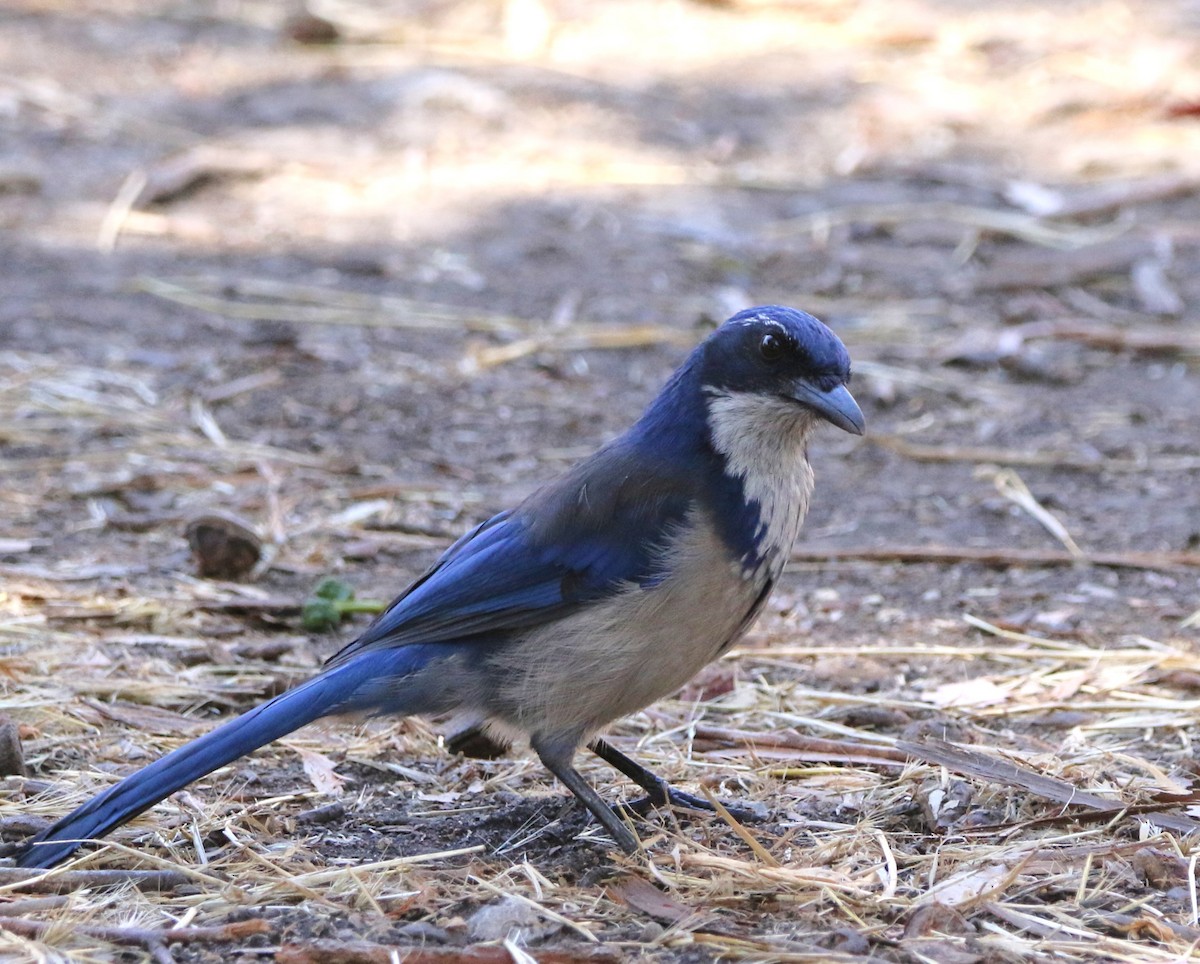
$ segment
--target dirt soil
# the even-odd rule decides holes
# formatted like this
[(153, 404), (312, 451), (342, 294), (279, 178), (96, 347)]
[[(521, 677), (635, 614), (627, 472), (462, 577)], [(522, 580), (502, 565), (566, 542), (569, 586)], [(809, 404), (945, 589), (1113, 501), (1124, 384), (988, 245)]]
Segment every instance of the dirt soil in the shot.
[[(234, 961), (813, 960), (1182, 960), (1198, 943), (1193, 791), (1200, 658), (1200, 2), (973, 3), (952, 0), (332, 2), (311, 9), (260, 0), (15, 0), (0, 10), (0, 654), (4, 711), (20, 731), (27, 776), (8, 741), (0, 830), (14, 842), (126, 772), (312, 672), (367, 616), (327, 633), (305, 632), (296, 611), (320, 579), (334, 574), (366, 598), (390, 598), (466, 528), (517, 499), (630, 423), (691, 345), (733, 310), (770, 301), (809, 309), (835, 327), (853, 355), (867, 438), (825, 432), (813, 447), (818, 493), (793, 565), (746, 644), (678, 695), (613, 728), (613, 742), (681, 786), (759, 805), (765, 818), (738, 831), (717, 816), (658, 811), (634, 822), (647, 855), (622, 858), (525, 750), (487, 761), (449, 752), (446, 721), (323, 722), (244, 760), (157, 807), (48, 885), (1, 888), (0, 953), (14, 959)], [(188, 522), (211, 512), (236, 515), (265, 541), (264, 561), (244, 579), (202, 578), (184, 540)], [(584, 773), (615, 803), (636, 789), (596, 761)], [(176, 873), (159, 891), (129, 885), (138, 868)]]

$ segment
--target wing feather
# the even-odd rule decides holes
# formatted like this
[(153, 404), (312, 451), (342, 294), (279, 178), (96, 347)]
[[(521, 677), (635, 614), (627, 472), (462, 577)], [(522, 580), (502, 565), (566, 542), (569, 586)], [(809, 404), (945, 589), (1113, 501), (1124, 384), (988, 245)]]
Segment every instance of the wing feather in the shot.
[(453, 544), (432, 567), (403, 592), (361, 636), (330, 659), (328, 666), (336, 665), (365, 650), (435, 642), (478, 642), (482, 636), (499, 645), (514, 630), (532, 627), (560, 617), (586, 603), (636, 584), (648, 587), (658, 580), (662, 549), (693, 504), (693, 487), (687, 477), (652, 471), (648, 465), (634, 465), (612, 445), (514, 509), (496, 515)]

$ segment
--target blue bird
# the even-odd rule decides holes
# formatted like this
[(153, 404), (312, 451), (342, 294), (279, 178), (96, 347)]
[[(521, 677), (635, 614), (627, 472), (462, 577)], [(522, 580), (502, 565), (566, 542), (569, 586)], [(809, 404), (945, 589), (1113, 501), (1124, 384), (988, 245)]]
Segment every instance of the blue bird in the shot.
[(355, 640), (331, 658), (318, 675), (126, 777), (28, 841), (16, 859), (22, 867), (51, 867), (69, 856), (82, 841), (101, 837), (189, 783), (318, 718), (343, 713), (406, 715), (456, 713), (505, 740), (526, 738), (542, 762), (588, 808), (622, 849), (636, 851), (637, 837), (572, 765), (575, 753), (584, 745), (643, 788), (650, 802), (712, 807), (678, 791), (597, 736), (607, 724), (675, 691), (743, 634), (760, 612), (783, 569), (807, 511), (814, 483), (806, 445), (820, 421), (862, 435), (864, 416), (847, 388), (851, 362), (841, 341), (808, 313), (769, 305), (735, 314), (694, 350), (632, 427), (560, 477), (459, 539)]

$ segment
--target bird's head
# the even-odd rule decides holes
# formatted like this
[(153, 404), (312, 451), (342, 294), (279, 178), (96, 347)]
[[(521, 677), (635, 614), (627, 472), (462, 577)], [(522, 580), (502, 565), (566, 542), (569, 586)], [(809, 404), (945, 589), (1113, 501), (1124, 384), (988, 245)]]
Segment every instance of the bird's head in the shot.
[(864, 416), (846, 386), (850, 377), (850, 358), (843, 344), (827, 326), (804, 312), (782, 306), (764, 306), (744, 310), (728, 320), (704, 342), (699, 351), (697, 376), (705, 391), (712, 394), (766, 397), (787, 402), (855, 435), (862, 435), (865, 425)]

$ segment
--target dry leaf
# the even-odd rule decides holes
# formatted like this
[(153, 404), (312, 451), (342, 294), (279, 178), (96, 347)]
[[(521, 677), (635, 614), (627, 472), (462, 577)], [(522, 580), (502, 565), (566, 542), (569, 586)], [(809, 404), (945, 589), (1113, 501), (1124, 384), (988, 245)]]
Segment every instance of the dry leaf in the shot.
[(339, 793), (347, 780), (336, 772), (334, 762), (324, 755), (311, 750), (301, 748), (297, 750), (301, 757), (304, 770), (316, 790), (321, 793), (332, 795)]
[(943, 684), (935, 689), (929, 698), (933, 704), (948, 707), (987, 706), (1004, 702), (1008, 697), (1008, 692), (988, 678), (981, 677), (975, 679)]
[(917, 900), (917, 906), (939, 904), (951, 907), (972, 901), (985, 893), (992, 898), (1000, 895), (995, 892), (1011, 874), (1010, 868), (1000, 863), (994, 863), (978, 869), (971, 868), (956, 874), (937, 884)]
[(657, 920), (668, 923), (676, 923), (693, 914), (693, 910), (644, 879), (630, 876), (607, 888), (609, 895), (631, 907)]

